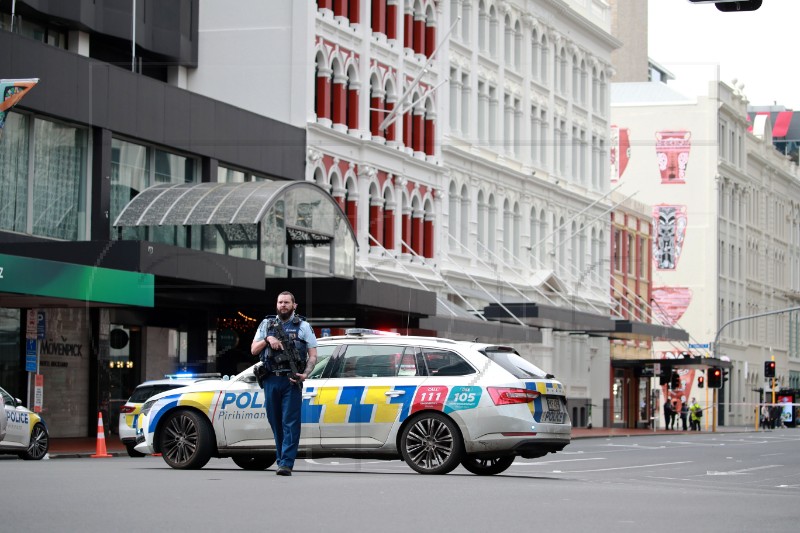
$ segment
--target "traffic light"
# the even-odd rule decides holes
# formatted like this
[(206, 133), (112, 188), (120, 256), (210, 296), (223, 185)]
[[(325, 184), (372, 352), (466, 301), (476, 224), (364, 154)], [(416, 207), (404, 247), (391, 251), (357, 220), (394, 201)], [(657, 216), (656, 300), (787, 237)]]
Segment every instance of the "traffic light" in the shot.
[(659, 385), (662, 386), (667, 385), (669, 382), (669, 377), (666, 370), (662, 368), (659, 374)]
[(765, 378), (772, 378), (776, 376), (776, 365), (775, 361), (765, 361), (764, 366), (764, 374)]
[(722, 372), (721, 368), (717, 367), (710, 367), (708, 374), (708, 388), (720, 388), (722, 385)]
[(728, 370), (723, 370), (722, 377), (722, 383), (724, 386), (724, 383), (728, 381), (728, 378), (729, 374)]
[(705, 384), (705, 377), (703, 376), (699, 376), (698, 379), (698, 388), (704, 388)]
[(670, 378), (670, 389), (675, 390), (679, 389), (681, 384), (680, 377), (677, 371), (672, 371)]

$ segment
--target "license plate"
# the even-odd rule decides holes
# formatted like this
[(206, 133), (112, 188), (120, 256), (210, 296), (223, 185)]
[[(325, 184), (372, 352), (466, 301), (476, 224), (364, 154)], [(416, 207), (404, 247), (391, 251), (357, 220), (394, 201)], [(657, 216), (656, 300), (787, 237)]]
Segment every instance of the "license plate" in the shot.
[(549, 411), (561, 412), (561, 403), (560, 398), (554, 397), (547, 397), (547, 403)]
[(565, 422), (566, 413), (560, 412), (548, 411), (543, 413), (541, 420), (542, 423), (554, 423), (561, 424)]

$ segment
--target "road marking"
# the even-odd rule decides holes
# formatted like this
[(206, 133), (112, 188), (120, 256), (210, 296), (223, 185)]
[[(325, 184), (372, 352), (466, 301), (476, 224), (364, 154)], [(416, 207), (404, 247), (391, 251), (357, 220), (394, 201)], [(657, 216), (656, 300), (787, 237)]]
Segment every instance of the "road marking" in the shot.
[[(616, 467), (600, 469), (577, 471), (569, 471), (565, 473), (580, 473), (595, 472), (610, 471), (621, 470), (634, 469), (676, 465), (683, 464), (691, 463), (694, 461), (680, 461), (682, 462), (662, 463), (643, 465), (637, 465), (621, 467)], [(560, 471), (557, 473), (561, 473)]]
[(548, 465), (558, 463), (585, 461), (606, 460), (606, 458), (587, 458), (583, 459), (574, 459), (556, 460), (531, 463), (517, 462), (516, 460), (511, 466), (531, 466)]
[(766, 469), (773, 468), (781, 467), (784, 465), (766, 465), (762, 466), (744, 469), (729, 471), (707, 471), (707, 475), (736, 475), (745, 474), (753, 471)]

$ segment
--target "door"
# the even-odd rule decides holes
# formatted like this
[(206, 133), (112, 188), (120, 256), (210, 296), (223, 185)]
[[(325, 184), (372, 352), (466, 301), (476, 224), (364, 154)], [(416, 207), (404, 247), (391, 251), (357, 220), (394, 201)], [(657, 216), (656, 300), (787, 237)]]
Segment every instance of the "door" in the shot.
[(337, 358), (336, 366), (327, 382), (319, 389), (315, 404), (321, 406), (319, 424), (322, 447), (345, 449), (376, 448), (384, 445), (395, 424), (408, 416), (416, 389), (426, 378), (418, 365), (417, 348), (387, 344), (375, 345), (352, 344), (346, 346), (344, 353)]

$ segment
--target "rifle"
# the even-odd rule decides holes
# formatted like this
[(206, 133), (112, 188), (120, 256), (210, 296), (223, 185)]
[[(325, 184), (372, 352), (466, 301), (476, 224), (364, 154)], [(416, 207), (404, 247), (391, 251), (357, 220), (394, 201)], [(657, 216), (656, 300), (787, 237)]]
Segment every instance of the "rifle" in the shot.
[(292, 373), (292, 377), (296, 382), (301, 391), (303, 387), (302, 383), (296, 376), (306, 369), (299, 370), (299, 365), (303, 364), (302, 360), (295, 344), (288, 336), (283, 328), (280, 319), (273, 319), (273, 328), (275, 333), (275, 337), (280, 341), (283, 347), (282, 351), (273, 355), (273, 359), (277, 364), (288, 363)]

